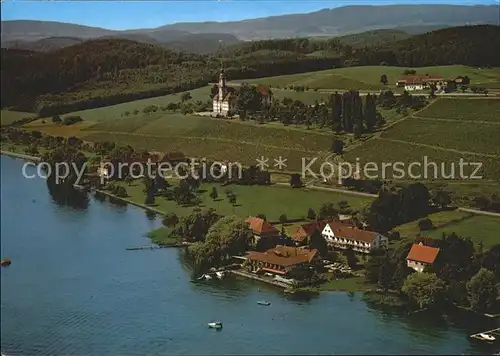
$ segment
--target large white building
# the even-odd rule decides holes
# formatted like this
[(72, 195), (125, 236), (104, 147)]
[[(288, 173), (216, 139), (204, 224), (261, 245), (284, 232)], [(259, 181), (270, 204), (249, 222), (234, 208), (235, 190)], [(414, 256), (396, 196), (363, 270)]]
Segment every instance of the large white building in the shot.
[(345, 249), (351, 248), (352, 250), (363, 253), (369, 253), (372, 249), (387, 248), (388, 246), (388, 238), (378, 233), (359, 229), (355, 226), (343, 224), (342, 223), (333, 222), (326, 224), (322, 231), (322, 235), (330, 246)]
[(218, 115), (227, 116), (233, 112), (235, 104), (235, 99), (236, 99), (234, 91), (229, 89), (226, 84), (226, 80), (224, 71), (222, 68), (219, 75), (218, 92), (213, 98), (213, 113)]

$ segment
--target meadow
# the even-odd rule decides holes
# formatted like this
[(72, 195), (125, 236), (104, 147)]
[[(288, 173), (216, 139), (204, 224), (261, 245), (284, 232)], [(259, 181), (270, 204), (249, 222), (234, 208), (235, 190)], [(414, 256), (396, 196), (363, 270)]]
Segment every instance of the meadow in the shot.
[(32, 117), (36, 115), (36, 114), (28, 112), (13, 111), (7, 110), (1, 110), (0, 113), (0, 125), (9, 125), (13, 123), (14, 121), (22, 119), (26, 117)]
[(440, 98), (422, 111), (417, 114), (417, 116), (425, 118), (434, 118), (454, 120), (481, 121), (485, 121), (500, 122), (500, 99), (462, 99)]
[(418, 222), (414, 221), (400, 226), (395, 229), (400, 232), (401, 236), (408, 238), (413, 238), (420, 235), (435, 238), (441, 238), (443, 233), (450, 233), (454, 232), (461, 236), (470, 238), (475, 243), (477, 248), (479, 242), (482, 241), (485, 249), (489, 248), (494, 245), (500, 243), (500, 236), (497, 231), (500, 231), (500, 218), (473, 214), (456, 210), (452, 211), (444, 211), (428, 215), (432, 222), (435, 228), (428, 231), (420, 232), (418, 226)]
[[(256, 84), (263, 84), (270, 85), (274, 87), (281, 87), (293, 85), (303, 85), (310, 88), (325, 89), (347, 89), (370, 90), (377, 90), (382, 88), (380, 78), (382, 74), (386, 74), (388, 79), (389, 87), (394, 86), (397, 80), (407, 68), (390, 66), (364, 66), (362, 67), (350, 67), (326, 70), (322, 71), (262, 78), (247, 80), (245, 82)], [(455, 76), (468, 76), (471, 80), (471, 85), (479, 85), (482, 83), (492, 83), (500, 81), (500, 69), (496, 68), (490, 69), (480, 69), (466, 66), (456, 65), (440, 66), (413, 68), (417, 75), (422, 75), (441, 76), (445, 78), (449, 78)]]
[[(309, 208), (319, 211), (320, 206), (329, 201), (336, 205), (339, 201), (346, 200), (352, 209), (361, 209), (370, 202), (369, 198), (354, 196), (340, 193), (303, 189), (292, 189), (288, 187), (276, 186), (254, 186), (234, 185), (222, 186), (218, 184), (202, 184), (200, 188), (201, 208), (212, 208), (222, 215), (237, 215), (243, 218), (263, 213), (271, 221), (278, 221), (280, 215), (285, 214), (288, 219), (305, 219)], [(183, 207), (162, 197), (156, 197), (154, 208), (166, 212), (173, 212), (180, 216), (187, 216), (193, 211), (193, 207)], [(136, 181), (130, 186), (121, 182), (126, 189), (130, 200), (143, 204), (145, 197), (143, 190), (143, 184)], [(225, 189), (230, 189), (236, 196), (236, 206), (232, 206), (225, 197)], [(213, 185), (217, 189), (219, 197), (215, 201), (209, 197)]]
[(402, 121), (396, 124), (382, 134), (383, 138), (393, 139), (435, 146), (467, 152), (480, 153), (495, 155), (500, 155), (500, 123), (488, 123), (452, 122), (412, 118), (407, 120)]

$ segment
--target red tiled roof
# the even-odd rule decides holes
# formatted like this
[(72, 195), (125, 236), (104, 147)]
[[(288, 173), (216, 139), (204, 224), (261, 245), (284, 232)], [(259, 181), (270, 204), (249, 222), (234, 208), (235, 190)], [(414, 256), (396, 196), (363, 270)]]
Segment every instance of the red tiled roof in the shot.
[(256, 261), (273, 264), (278, 266), (287, 267), (302, 263), (310, 263), (314, 258), (318, 252), (316, 249), (309, 249), (279, 245), (264, 252), (249, 251), (247, 258), (252, 261)]
[(336, 236), (347, 239), (356, 241), (360, 241), (370, 243), (371, 244), (378, 234), (375, 232), (364, 230), (359, 229), (354, 226), (348, 226), (344, 224), (337, 224), (333, 225), (329, 224), (330, 227)]
[(429, 264), (433, 264), (437, 257), (439, 252), (439, 248), (430, 247), (422, 244), (413, 244), (411, 249), (407, 257), (408, 260), (425, 263)]
[(260, 85), (259, 86), (258, 84), (257, 89), (261, 95), (265, 96), (269, 96), (269, 89), (267, 87)]
[(248, 224), (255, 234), (270, 233), (278, 233), (278, 230), (272, 225), (268, 222), (260, 218), (256, 217), (249, 217), (247, 220)]
[(312, 236), (313, 233), (316, 229), (322, 232), (322, 231), (326, 225), (327, 221), (318, 221), (302, 225), (297, 228), (297, 230), (292, 237), (292, 240), (299, 242), (303, 241), (308, 237)]

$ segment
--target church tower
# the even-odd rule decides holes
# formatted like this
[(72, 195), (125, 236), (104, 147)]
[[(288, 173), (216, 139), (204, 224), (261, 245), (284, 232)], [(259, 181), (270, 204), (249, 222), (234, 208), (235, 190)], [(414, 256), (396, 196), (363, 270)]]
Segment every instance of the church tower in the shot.
[(221, 70), (219, 75), (219, 79), (218, 90), (219, 88), (218, 97), (221, 102), (224, 98), (226, 93), (226, 80), (224, 70), (222, 66), (221, 65)]

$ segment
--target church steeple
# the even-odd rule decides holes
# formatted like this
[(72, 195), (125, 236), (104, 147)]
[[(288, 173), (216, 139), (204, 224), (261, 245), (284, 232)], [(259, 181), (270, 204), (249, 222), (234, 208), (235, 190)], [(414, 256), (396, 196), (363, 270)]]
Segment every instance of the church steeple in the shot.
[(218, 86), (219, 92), (219, 100), (221, 100), (224, 98), (226, 91), (226, 80), (224, 70), (222, 66), (221, 65), (221, 70), (219, 76), (219, 82)]

